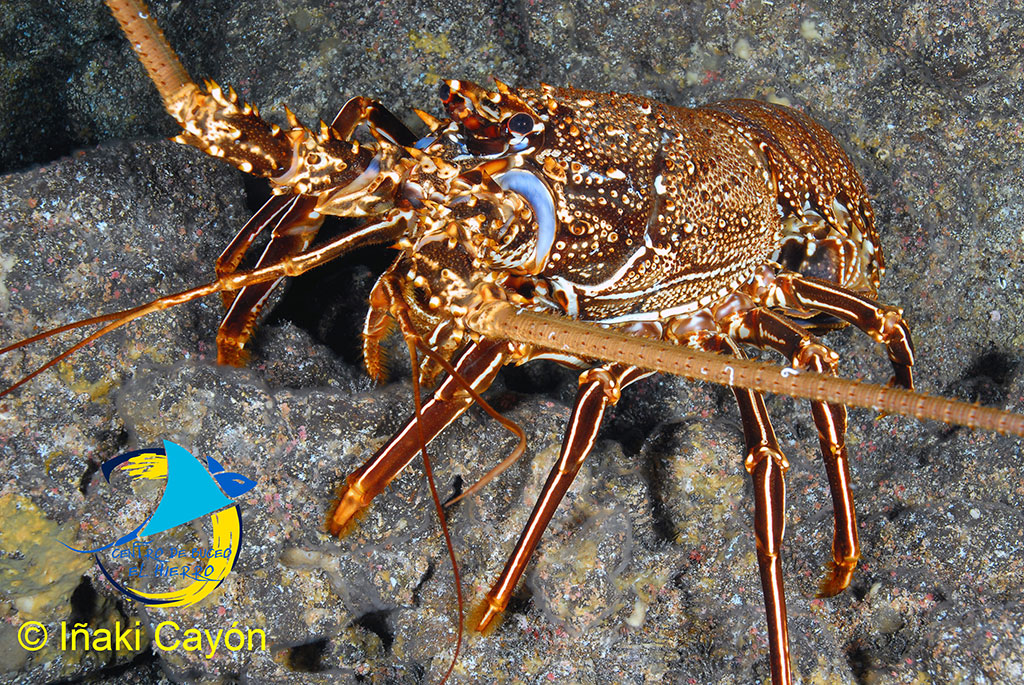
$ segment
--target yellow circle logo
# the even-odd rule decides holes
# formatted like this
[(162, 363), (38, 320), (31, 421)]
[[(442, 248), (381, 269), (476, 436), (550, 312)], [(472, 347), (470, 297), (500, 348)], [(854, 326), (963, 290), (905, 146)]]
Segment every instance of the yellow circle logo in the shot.
[[(164, 441), (164, 447), (139, 450), (120, 455), (104, 463), (101, 468), (107, 483), (115, 470), (122, 470), (132, 480), (165, 480), (166, 484), (160, 500), (152, 515), (133, 530), (109, 544), (90, 550), (69, 549), (80, 553), (93, 554), (103, 574), (114, 587), (127, 596), (146, 605), (170, 607), (187, 606), (197, 603), (211, 593), (230, 573), (238, 557), (242, 539), (242, 527), (239, 507), (231, 500), (250, 490), (257, 483), (243, 475), (227, 471), (210, 456), (205, 466), (185, 449), (169, 441)], [(157, 545), (139, 539), (156, 535), (206, 516), (210, 518), (212, 533), (208, 546)], [(188, 578), (189, 584), (170, 591), (155, 592), (129, 587), (133, 579), (164, 579), (177, 583)], [(127, 581), (118, 581), (102, 561), (100, 553), (128, 567)]]

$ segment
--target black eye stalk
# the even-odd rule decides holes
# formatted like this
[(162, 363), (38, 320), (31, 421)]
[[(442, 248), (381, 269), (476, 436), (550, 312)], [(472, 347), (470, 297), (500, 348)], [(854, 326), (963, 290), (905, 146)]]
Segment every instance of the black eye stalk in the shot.
[(519, 153), (538, 145), (539, 132), (544, 127), (538, 127), (537, 120), (527, 109), (527, 105), (503, 84), (498, 82), (499, 92), (488, 91), (469, 81), (449, 80), (439, 84), (438, 95), (450, 119), (458, 124), (460, 138), (471, 154), (494, 156), (510, 153)]
[(506, 123), (506, 127), (509, 132), (518, 135), (525, 135), (531, 132), (534, 127), (534, 119), (528, 114), (520, 112), (510, 117)]

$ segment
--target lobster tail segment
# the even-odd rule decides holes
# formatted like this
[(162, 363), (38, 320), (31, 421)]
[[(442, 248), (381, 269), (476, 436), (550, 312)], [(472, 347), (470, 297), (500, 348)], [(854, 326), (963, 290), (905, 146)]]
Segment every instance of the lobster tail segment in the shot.
[(760, 147), (768, 159), (779, 186), (778, 206), (785, 219), (808, 225), (819, 223), (844, 237), (849, 237), (858, 247), (860, 262), (869, 282), (864, 287), (864, 292), (874, 293), (884, 270), (884, 260), (868, 194), (863, 182), (846, 153), (834, 137), (819, 124), (799, 110), (754, 100), (735, 99), (704, 106), (699, 109), (721, 115), (734, 128)]

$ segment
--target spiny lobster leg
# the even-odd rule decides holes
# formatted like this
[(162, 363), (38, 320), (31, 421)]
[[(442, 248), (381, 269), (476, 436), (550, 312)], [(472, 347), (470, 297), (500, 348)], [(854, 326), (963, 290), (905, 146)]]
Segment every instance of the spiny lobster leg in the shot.
[[(289, 194), (272, 196), (257, 213), (243, 227), (217, 260), (216, 273), (220, 277), (234, 272), (257, 236), (270, 225), (274, 226), (270, 240), (258, 262), (257, 267), (274, 263), (284, 257), (301, 253), (312, 243), (323, 223), (323, 216), (316, 211), (319, 197)], [(222, 293), (225, 308), (229, 310), (218, 331), (218, 362), (240, 367), (245, 360), (244, 346), (250, 337), (261, 309), (269, 294), (280, 282), (275, 281), (246, 288), (237, 293)], [(404, 124), (379, 103), (363, 97), (354, 97), (343, 106), (331, 124), (332, 135), (339, 140), (349, 140), (359, 126), (366, 125), (375, 133), (401, 145), (413, 145), (416, 137)]]
[[(833, 505), (834, 525), (832, 556), (828, 572), (819, 585), (819, 597), (833, 596), (848, 587), (860, 556), (854, 501), (849, 470), (849, 461), (845, 438), (847, 423), (847, 411), (844, 405), (811, 401), (812, 416), (818, 431), (822, 457), (828, 477)], [(809, 333), (794, 323), (766, 309), (756, 308), (747, 311), (730, 328), (737, 339), (759, 347), (774, 349), (789, 358), (794, 367), (824, 374), (835, 375), (838, 358), (835, 352), (820, 343)]]
[(559, 459), (553, 467), (516, 545), (503, 570), (487, 595), (474, 623), (477, 630), (485, 631), (506, 608), (515, 587), (554, 513), (592, 448), (606, 408), (616, 403), (623, 388), (651, 373), (634, 367), (615, 364), (587, 370), (580, 377), (580, 385), (573, 411), (563, 442)]
[[(280, 195), (271, 196), (264, 204), (242, 227), (217, 259), (215, 265), (215, 271), (218, 277), (235, 272), (241, 263), (246, 253), (257, 237), (271, 225), (277, 225), (290, 204), (294, 201), (294, 196)], [(238, 291), (224, 291), (221, 295), (225, 310), (229, 308), (237, 295)]]
[(915, 361), (909, 328), (900, 309), (883, 305), (830, 282), (793, 273), (782, 273), (774, 280), (787, 305), (830, 314), (859, 328), (877, 342), (885, 344), (894, 371), (893, 384), (913, 390), (912, 366)]
[(350, 99), (339, 111), (330, 127), (335, 130), (341, 139), (348, 140), (353, 134), (360, 124), (369, 124), (374, 131), (383, 135), (395, 144), (410, 147), (417, 143), (417, 138), (413, 132), (381, 103), (361, 96), (357, 96)]
[[(784, 475), (789, 465), (777, 442), (762, 396), (759, 392), (734, 387), (733, 391), (739, 408), (746, 447), (745, 468), (752, 478), (755, 501), (754, 524), (757, 555), (767, 617), (772, 685), (789, 685), (791, 678), (786, 607), (781, 562), (781, 549), (785, 524), (785, 488)], [(742, 357), (742, 353), (734, 341), (722, 334), (714, 334), (697, 339), (690, 343), (704, 350)]]
[(369, 307), (364, 323), (362, 336), (363, 340), (362, 348), (364, 365), (369, 376), (377, 382), (383, 382), (387, 374), (386, 359), (382, 342), (394, 327), (395, 321), (391, 314), (392, 298), (389, 292), (390, 284), (393, 280), (400, 263), (396, 261), (388, 269), (375, 283), (369, 295)]
[[(339, 535), (355, 515), (367, 507), (372, 499), (381, 492), (420, 452), (423, 446), (421, 439), (427, 444), (472, 405), (474, 400), (455, 377), (449, 375), (434, 393), (431, 399), (423, 405), (419, 421), (413, 415), (399, 432), (370, 459), (350, 475), (336, 505), (328, 515), (328, 529), (335, 535)], [(455, 370), (478, 393), (485, 391), (508, 358), (510, 345), (506, 342), (483, 341), (471, 344), (455, 364)]]
[[(221, 277), (234, 272), (243, 255), (234, 249), (247, 239), (246, 249), (256, 234), (249, 238), (246, 234), (251, 230), (258, 231), (271, 222), (275, 222), (270, 240), (257, 263), (257, 268), (279, 262), (284, 257), (302, 253), (314, 239), (323, 222), (323, 216), (314, 211), (317, 201), (315, 196), (274, 197), (247, 223), (217, 263), (217, 276)], [(228, 292), (222, 295), (228, 310), (219, 328), (217, 336), (218, 363), (236, 366), (244, 365), (247, 356), (244, 347), (251, 336), (260, 312), (269, 294), (279, 284), (279, 280), (244, 287), (232, 298)], [(278, 199), (287, 200), (279, 206)]]

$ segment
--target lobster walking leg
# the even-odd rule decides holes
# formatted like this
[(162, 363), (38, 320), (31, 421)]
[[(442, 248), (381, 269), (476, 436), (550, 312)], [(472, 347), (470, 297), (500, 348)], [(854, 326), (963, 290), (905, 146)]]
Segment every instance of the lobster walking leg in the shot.
[[(373, 498), (378, 494), (412, 461), (422, 448), (421, 435), (427, 444), (472, 405), (474, 400), (457, 379), (450, 375), (445, 379), (429, 401), (423, 405), (418, 424), (416, 416), (411, 417), (399, 432), (371, 458), (349, 476), (337, 503), (328, 515), (328, 527), (333, 534), (339, 535), (356, 514), (365, 509)], [(455, 371), (464, 378), (477, 393), (482, 392), (490, 385), (498, 371), (504, 364), (508, 355), (508, 343), (489, 341), (471, 344), (455, 364)]]
[[(286, 203), (275, 211), (277, 197), (271, 198), (243, 228), (217, 262), (217, 277), (234, 272), (245, 251), (262, 227), (272, 221), (275, 225), (269, 242), (257, 263), (257, 268), (277, 263), (284, 257), (301, 253), (306, 250), (323, 224), (323, 217), (314, 211), (317, 201), (317, 197), (299, 195), (288, 198)], [(244, 348), (252, 334), (260, 312), (268, 296), (281, 279), (244, 287), (234, 297), (224, 294), (225, 303), (230, 305), (217, 333), (218, 363), (236, 366), (244, 365), (247, 355)], [(251, 238), (249, 224), (255, 224)]]
[[(323, 223), (323, 216), (316, 211), (319, 198), (313, 195), (277, 195), (270, 198), (244, 226), (217, 260), (216, 271), (218, 278), (235, 272), (256, 237), (270, 225), (274, 226), (270, 240), (258, 262), (257, 267), (273, 264), (285, 257), (300, 254), (310, 246)], [(227, 314), (218, 330), (218, 363), (240, 366), (245, 362), (244, 346), (250, 338), (260, 311), (268, 295), (278, 284), (280, 280), (246, 287), (237, 293), (222, 293)], [(412, 145), (417, 138), (401, 121), (380, 104), (367, 98), (356, 97), (349, 100), (337, 114), (330, 127), (338, 140), (348, 141), (359, 126), (366, 126), (374, 133), (400, 145)]]
[[(847, 426), (847, 413), (845, 405), (811, 401), (812, 414), (819, 436), (822, 457), (828, 477), (833, 505), (834, 525), (832, 556), (828, 572), (819, 585), (819, 597), (835, 596), (848, 586), (860, 556), (860, 551), (845, 435)], [(835, 375), (837, 355), (796, 324), (766, 309), (757, 308), (748, 311), (741, 317), (739, 326), (734, 325), (731, 330), (748, 332), (747, 338), (737, 334), (736, 338), (759, 347), (774, 349), (789, 358), (794, 367), (819, 373)]]
[(894, 372), (893, 383), (898, 386), (913, 390), (912, 368), (914, 361), (913, 347), (908, 326), (900, 309), (879, 304), (870, 299), (830, 282), (793, 273), (785, 273), (778, 276), (776, 284), (780, 289), (787, 304), (801, 309), (828, 313), (859, 328), (877, 342), (885, 344)]
[[(246, 253), (258, 236), (265, 231), (268, 226), (277, 225), (288, 208), (295, 200), (294, 196), (275, 195), (270, 197), (259, 210), (242, 227), (217, 259), (215, 265), (215, 271), (218, 277), (235, 272), (241, 263)], [(225, 291), (220, 294), (226, 311), (237, 296), (238, 291)]]
[(606, 408), (616, 403), (622, 388), (651, 373), (631, 366), (610, 365), (585, 371), (580, 377), (580, 385), (572, 414), (558, 460), (553, 467), (516, 545), (503, 570), (487, 594), (474, 623), (476, 629), (484, 632), (507, 607), (513, 591), (551, 518), (592, 448)]
[(361, 96), (357, 96), (350, 99), (339, 111), (330, 127), (335, 130), (342, 140), (348, 140), (361, 124), (368, 124), (373, 131), (386, 137), (393, 143), (404, 146), (411, 146), (416, 143), (417, 137), (405, 124), (379, 102)]
[[(746, 449), (745, 468), (752, 478), (755, 502), (754, 523), (756, 549), (768, 624), (771, 675), (773, 685), (789, 685), (791, 678), (786, 607), (781, 562), (781, 549), (785, 524), (785, 488), (784, 475), (789, 465), (777, 442), (761, 393), (736, 387), (733, 390), (740, 412)], [(704, 350), (742, 357), (742, 353), (734, 341), (722, 334), (714, 334), (691, 343)]]

